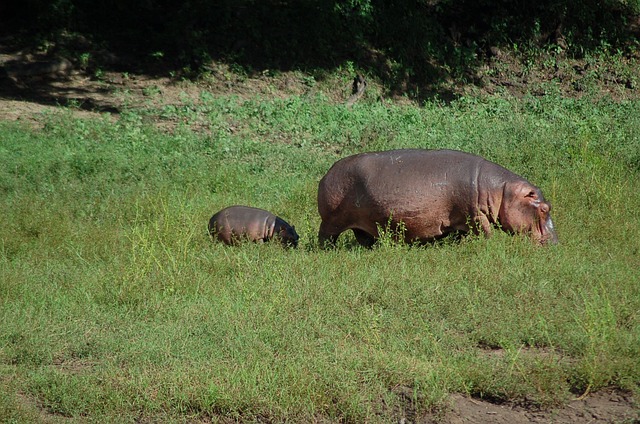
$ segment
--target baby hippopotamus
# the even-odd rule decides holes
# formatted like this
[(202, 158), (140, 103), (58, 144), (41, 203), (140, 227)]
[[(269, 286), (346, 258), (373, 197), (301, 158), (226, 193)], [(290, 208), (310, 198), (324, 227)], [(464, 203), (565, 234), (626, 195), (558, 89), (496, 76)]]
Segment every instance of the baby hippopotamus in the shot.
[(371, 247), (379, 237), (378, 228), (390, 225), (393, 230), (404, 229), (404, 241), (409, 242), (427, 242), (454, 232), (482, 232), (489, 235), (494, 224), (499, 224), (503, 231), (528, 234), (540, 245), (557, 243), (557, 237), (550, 214), (551, 206), (544, 198), (540, 190), (525, 179), (499, 165), (478, 156), (459, 151), (442, 150), (407, 149), (356, 154), (337, 161), (318, 184), (318, 210), (322, 220), (319, 232), (319, 242), (334, 244), (343, 231), (351, 229), (360, 244)]
[(253, 207), (236, 205), (228, 207), (216, 213), (211, 217), (208, 227), (210, 235), (214, 238), (228, 245), (233, 245), (238, 243), (242, 240), (249, 240), (255, 242), (265, 242), (270, 240), (275, 237), (279, 239), (283, 246), (290, 247), (290, 246), (297, 247), (299, 237), (295, 230), (295, 227), (291, 226), (281, 218), (265, 210)]

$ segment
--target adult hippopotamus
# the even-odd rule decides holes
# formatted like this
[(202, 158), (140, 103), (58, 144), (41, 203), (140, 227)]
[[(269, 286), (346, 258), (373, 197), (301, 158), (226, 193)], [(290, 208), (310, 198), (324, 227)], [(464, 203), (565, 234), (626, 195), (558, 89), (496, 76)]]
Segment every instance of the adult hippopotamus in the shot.
[(405, 242), (429, 242), (452, 232), (482, 232), (489, 236), (494, 224), (511, 233), (528, 233), (538, 244), (557, 243), (557, 237), (550, 215), (551, 206), (544, 198), (540, 190), (525, 179), (499, 165), (478, 156), (460, 151), (444, 150), (407, 149), (357, 154), (337, 161), (319, 183), (318, 198), (318, 210), (322, 220), (319, 232), (320, 245), (334, 244), (340, 234), (348, 229), (352, 229), (358, 242), (367, 247), (371, 247), (379, 236), (379, 227), (403, 232)]
[(299, 237), (295, 230), (295, 227), (291, 226), (284, 220), (268, 211), (253, 207), (236, 205), (228, 207), (216, 213), (211, 217), (208, 227), (210, 235), (228, 245), (236, 244), (242, 240), (249, 240), (255, 242), (265, 242), (270, 240), (275, 237), (279, 239), (284, 246), (290, 246), (297, 247)]

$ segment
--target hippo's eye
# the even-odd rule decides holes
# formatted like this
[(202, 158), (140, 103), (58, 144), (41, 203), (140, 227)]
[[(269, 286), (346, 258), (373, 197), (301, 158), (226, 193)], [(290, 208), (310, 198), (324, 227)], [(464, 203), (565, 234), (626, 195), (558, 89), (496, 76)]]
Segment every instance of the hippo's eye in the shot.
[(535, 192), (534, 191), (530, 191), (525, 197), (527, 197), (536, 198), (537, 196)]

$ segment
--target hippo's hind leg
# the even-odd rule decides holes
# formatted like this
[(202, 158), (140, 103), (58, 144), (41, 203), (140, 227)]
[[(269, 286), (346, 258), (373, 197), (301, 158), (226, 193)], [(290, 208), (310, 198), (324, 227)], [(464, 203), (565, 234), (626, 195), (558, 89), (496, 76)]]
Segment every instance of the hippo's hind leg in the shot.
[(355, 236), (355, 237), (359, 244), (367, 248), (371, 248), (375, 243), (376, 239), (371, 235), (365, 231), (360, 229), (354, 228), (352, 230)]

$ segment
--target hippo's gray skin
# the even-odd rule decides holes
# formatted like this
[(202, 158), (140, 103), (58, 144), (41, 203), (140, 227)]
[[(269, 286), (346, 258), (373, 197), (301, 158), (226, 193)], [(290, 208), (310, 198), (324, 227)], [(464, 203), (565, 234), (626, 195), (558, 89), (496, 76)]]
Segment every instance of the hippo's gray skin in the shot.
[(477, 156), (459, 151), (409, 149), (357, 154), (337, 161), (319, 183), (318, 198), (318, 210), (322, 220), (319, 232), (319, 241), (322, 247), (328, 242), (334, 244), (341, 233), (348, 229), (352, 229), (358, 242), (370, 248), (379, 236), (378, 226), (395, 230), (404, 228), (404, 241), (409, 242), (429, 242), (453, 232), (483, 231), (488, 236), (491, 232), (493, 224), (498, 224), (507, 232), (528, 233), (538, 244), (557, 243), (557, 237), (550, 215), (550, 206), (539, 189), (520, 176), (494, 163)]
[(243, 240), (249, 240), (255, 242), (265, 242), (270, 240), (275, 237), (279, 239), (284, 246), (290, 246), (297, 247), (299, 237), (294, 228), (282, 219), (271, 213), (265, 210), (252, 207), (235, 205), (224, 209), (218, 212), (211, 217), (208, 228), (212, 237), (219, 240), (228, 245), (233, 245), (238, 243)]

